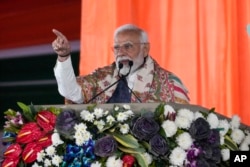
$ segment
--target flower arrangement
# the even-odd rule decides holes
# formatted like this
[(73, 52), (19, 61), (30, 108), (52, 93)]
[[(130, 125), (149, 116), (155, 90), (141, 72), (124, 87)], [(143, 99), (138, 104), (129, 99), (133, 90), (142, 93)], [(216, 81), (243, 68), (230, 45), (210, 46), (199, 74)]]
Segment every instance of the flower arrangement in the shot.
[(66, 167), (131, 167), (146, 167), (185, 166), (189, 167), (208, 166), (229, 166), (230, 151), (237, 150), (249, 150), (250, 142), (250, 132), (240, 128), (240, 118), (234, 115), (231, 120), (221, 119), (215, 114), (214, 109), (204, 112), (201, 111), (193, 112), (186, 108), (176, 110), (170, 105), (166, 103), (159, 104), (154, 111), (149, 111), (145, 109), (139, 112), (133, 112), (129, 104), (120, 105), (115, 105), (109, 110), (105, 110), (95, 105), (91, 105), (81, 111), (77, 111), (69, 108), (43, 107), (36, 107), (32, 105), (28, 105), (18, 102), (21, 112), (10, 109), (5, 112), (5, 116), (6, 120), (4, 128), (3, 140), (7, 147), (4, 153), (3, 167), (27, 166), (38, 167), (55, 167), (59, 166)]

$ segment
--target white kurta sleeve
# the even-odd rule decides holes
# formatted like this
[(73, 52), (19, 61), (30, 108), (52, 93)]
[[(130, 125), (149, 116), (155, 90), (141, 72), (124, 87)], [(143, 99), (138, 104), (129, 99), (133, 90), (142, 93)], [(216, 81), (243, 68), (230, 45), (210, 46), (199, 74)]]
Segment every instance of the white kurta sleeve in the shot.
[(66, 98), (76, 103), (83, 103), (82, 89), (80, 85), (77, 83), (76, 78), (72, 65), (71, 58), (69, 57), (66, 61), (62, 62), (61, 62), (57, 60), (56, 64), (54, 68), (54, 74), (57, 81), (58, 89), (59, 93)]

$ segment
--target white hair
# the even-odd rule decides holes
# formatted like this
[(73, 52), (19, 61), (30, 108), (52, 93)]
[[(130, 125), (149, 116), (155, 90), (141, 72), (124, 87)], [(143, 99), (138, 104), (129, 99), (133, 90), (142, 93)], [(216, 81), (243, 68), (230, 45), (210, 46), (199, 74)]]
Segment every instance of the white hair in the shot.
[(128, 32), (133, 32), (137, 33), (140, 37), (140, 41), (143, 43), (147, 43), (149, 42), (148, 40), (148, 36), (146, 32), (140, 28), (132, 24), (126, 24), (124, 25), (123, 25), (117, 28), (114, 33), (114, 38), (116, 38), (116, 37), (119, 33)]

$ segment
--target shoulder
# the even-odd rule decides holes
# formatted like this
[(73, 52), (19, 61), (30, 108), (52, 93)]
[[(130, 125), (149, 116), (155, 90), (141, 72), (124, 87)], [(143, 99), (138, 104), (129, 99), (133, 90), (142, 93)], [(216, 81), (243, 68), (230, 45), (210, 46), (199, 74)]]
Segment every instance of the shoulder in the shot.
[(153, 59), (155, 66), (155, 72), (159, 75), (167, 80), (168, 86), (170, 86), (173, 92), (174, 97), (175, 101), (175, 102), (180, 103), (189, 103), (190, 100), (188, 94), (189, 93), (188, 90), (185, 85), (179, 77), (175, 74), (174, 73), (163, 68), (154, 60)]
[(168, 77), (170, 81), (173, 85), (174, 94), (175, 100), (175, 102), (182, 103), (189, 103), (190, 100), (188, 94), (189, 93), (187, 88), (186, 87), (183, 83), (181, 79), (178, 76), (171, 72), (168, 72)]
[(116, 67), (115, 68), (115, 63), (112, 63), (112, 64), (102, 67), (98, 68), (92, 73), (89, 75), (95, 75), (108, 74), (112, 74), (114, 71)]
[(112, 63), (112, 64), (102, 67), (96, 69), (91, 73), (84, 76), (81, 76), (81, 78), (96, 78), (100, 79), (104, 78), (108, 75), (113, 75), (115, 68), (115, 63)]
[(115, 68), (115, 63), (111, 63), (113, 64), (109, 65), (95, 69), (92, 73), (89, 74), (76, 77), (77, 81), (80, 85), (84, 84), (85, 85), (87, 84), (96, 85), (98, 81), (103, 80), (109, 75), (112, 76), (114, 72)]

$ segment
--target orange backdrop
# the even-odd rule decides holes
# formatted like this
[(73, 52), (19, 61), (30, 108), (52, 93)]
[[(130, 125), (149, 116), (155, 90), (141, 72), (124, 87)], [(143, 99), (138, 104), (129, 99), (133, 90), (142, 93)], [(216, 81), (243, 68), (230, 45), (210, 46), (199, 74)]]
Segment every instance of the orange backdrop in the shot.
[(250, 99), (250, 80), (249, 76), (250, 66), (250, 38), (247, 34), (246, 27), (250, 22), (250, 0), (180, 0), (97, 0), (82, 0), (81, 29), (81, 51), (80, 74), (88, 74), (96, 68), (109, 64), (114, 60), (111, 48), (113, 40), (113, 32), (116, 27), (128, 23), (133, 23), (141, 27), (147, 31), (149, 35), (151, 46), (150, 54), (165, 68), (177, 74), (183, 81), (190, 91), (191, 103), (201, 105), (208, 108), (215, 107), (217, 112), (230, 117), (234, 114), (238, 114), (241, 118), (243, 123), (250, 125), (250, 118), (248, 102)]

